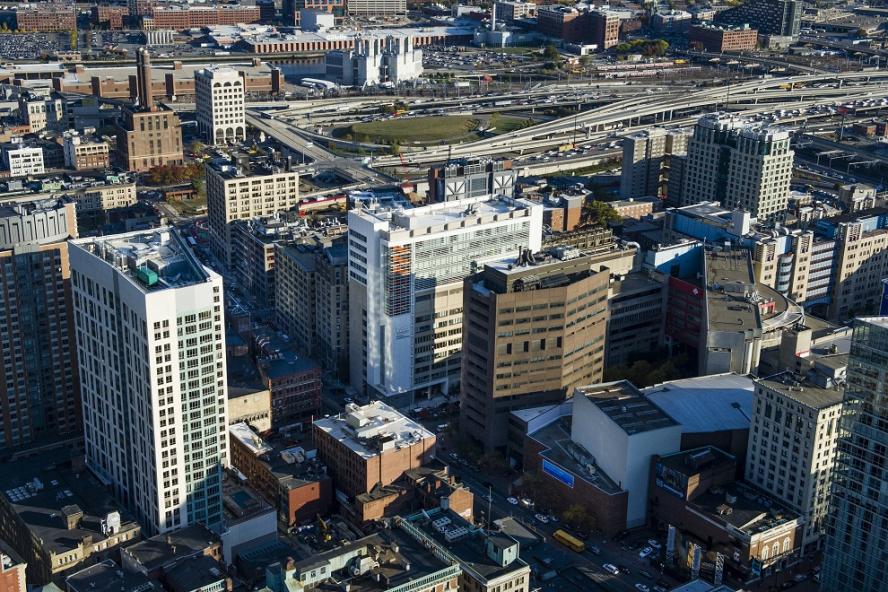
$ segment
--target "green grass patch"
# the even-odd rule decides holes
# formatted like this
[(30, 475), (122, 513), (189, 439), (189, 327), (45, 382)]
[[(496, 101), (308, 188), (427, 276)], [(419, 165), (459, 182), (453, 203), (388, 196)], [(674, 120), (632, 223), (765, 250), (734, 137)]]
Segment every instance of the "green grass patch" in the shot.
[(388, 120), (354, 124), (346, 128), (342, 128), (336, 132), (336, 137), (351, 139), (361, 142), (388, 144), (392, 143), (405, 144), (421, 144), (445, 141), (449, 142), (475, 139), (479, 136), (474, 131), (479, 122), (471, 116), (442, 116), (440, 117), (430, 117)]
[(495, 121), (495, 127), (494, 134), (501, 134), (524, 129), (533, 125), (537, 122), (529, 119), (519, 117), (507, 116), (499, 116)]

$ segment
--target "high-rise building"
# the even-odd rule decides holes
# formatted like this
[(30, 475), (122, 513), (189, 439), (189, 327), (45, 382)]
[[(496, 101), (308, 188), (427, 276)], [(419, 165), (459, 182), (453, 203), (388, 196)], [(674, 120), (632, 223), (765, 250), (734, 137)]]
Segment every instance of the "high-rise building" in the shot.
[(756, 485), (800, 514), (805, 520), (802, 544), (806, 545), (817, 542), (825, 528), (830, 480), (838, 437), (843, 392), (835, 383), (819, 383), (788, 372), (755, 381), (755, 401), (750, 430), (745, 472), (746, 480)]
[(652, 196), (663, 198), (669, 197), (667, 190), (670, 173), (670, 165), (673, 155), (683, 155), (687, 152), (688, 135), (678, 130), (668, 130), (661, 128), (650, 129), (631, 133), (624, 138), (622, 143), (623, 153), (620, 189), (620, 197), (624, 199)]
[(159, 229), (71, 241), (71, 258), (87, 466), (113, 488), (114, 494), (130, 507), (149, 532), (162, 533), (199, 522), (209, 526), (222, 522), (222, 469), (227, 463), (227, 421), (226, 374), (222, 277), (201, 265), (178, 232), (165, 227)]
[(484, 197), (439, 203), (411, 209), (350, 210), (349, 215), (349, 265), (350, 379), (353, 387), (389, 401), (396, 406), (412, 404), (415, 395), (430, 397), (451, 392), (459, 382), (462, 346), (463, 280), (484, 264), (528, 248), (535, 252), (540, 250), (542, 230), (542, 206), (524, 199)]
[(136, 51), (136, 106), (123, 108), (122, 121), (116, 128), (118, 159), (121, 167), (131, 171), (147, 171), (156, 166), (175, 164), (179, 165), (184, 163), (181, 124), (177, 114), (166, 107), (158, 107), (153, 98), (150, 56), (147, 49), (143, 47)]
[(782, 221), (787, 207), (794, 154), (790, 147), (790, 138), (787, 131), (776, 128), (758, 127), (732, 116), (710, 115), (700, 119), (688, 144), (684, 175), (684, 184), (681, 206), (716, 200), (721, 202), (725, 208), (747, 210), (760, 221)]
[(208, 142), (215, 144), (222, 144), (245, 140), (246, 129), (245, 116), (245, 99), (244, 82), (240, 72), (229, 67), (218, 67), (195, 71), (195, 104), (199, 131)]
[(716, 22), (736, 26), (748, 25), (757, 30), (761, 34), (779, 36), (796, 36), (800, 33), (802, 8), (804, 4), (801, 0), (748, 0), (741, 5), (719, 12), (716, 17)]
[(75, 435), (81, 430), (80, 405), (71, 299), (69, 256), (67, 239), (77, 236), (75, 204), (56, 199), (0, 203), (0, 283), (5, 287), (0, 292), (0, 420), (0, 449), (24, 446), (49, 439)]
[(460, 429), (489, 450), (507, 446), (508, 415), (515, 410), (560, 402), (579, 385), (597, 383), (603, 379), (609, 273), (606, 268), (608, 248), (598, 255), (562, 247), (534, 255), (524, 252), (520, 256), (487, 264), (481, 272), (465, 280), (460, 421)]
[(888, 317), (869, 317), (856, 319), (849, 359), (840, 437), (834, 468), (821, 585), (823, 590), (854, 590), (858, 592), (882, 592), (888, 579), (888, 564), (885, 560), (884, 542), (888, 536), (888, 470), (885, 465), (888, 448)]
[(232, 230), (231, 223), (235, 220), (267, 216), (292, 208), (299, 201), (299, 174), (294, 171), (284, 170), (258, 162), (245, 161), (237, 164), (229, 161), (221, 160), (209, 163), (206, 167), (207, 210), (211, 244), (216, 256), (230, 268), (232, 264)]

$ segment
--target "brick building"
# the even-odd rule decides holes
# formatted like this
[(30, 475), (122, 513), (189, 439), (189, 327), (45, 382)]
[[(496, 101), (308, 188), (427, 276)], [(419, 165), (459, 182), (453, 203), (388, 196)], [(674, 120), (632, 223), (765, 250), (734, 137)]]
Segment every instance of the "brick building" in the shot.
[(279, 524), (285, 528), (309, 521), (318, 515), (326, 515), (332, 502), (332, 481), (325, 466), (317, 459), (315, 450), (307, 450), (300, 446), (276, 446), (262, 439), (245, 422), (229, 425), (231, 464), (246, 477), (249, 484), (277, 509)]
[(56, 4), (47, 2), (26, 7), (20, 7), (15, 10), (16, 27), (17, 31), (38, 32), (65, 32), (77, 29), (75, 8), (73, 4)]
[(124, 28), (124, 24), (129, 15), (129, 11), (127, 7), (120, 6), (96, 5), (91, 8), (91, 15), (93, 23), (100, 28), (106, 27), (111, 30), (119, 30)]
[(258, 23), (261, 19), (260, 8), (256, 6), (242, 6), (226, 5), (224, 6), (192, 7), (187, 8), (169, 7), (155, 7), (151, 16), (144, 16), (142, 21), (143, 29), (148, 30), (159, 29), (180, 30), (220, 25), (232, 25)]
[(418, 468), (406, 470), (402, 477), (389, 486), (376, 486), (371, 492), (357, 496), (350, 508), (357, 523), (378, 520), (384, 517), (441, 507), (446, 507), (463, 518), (471, 522), (473, 518), (474, 495), (468, 487), (463, 486), (454, 476), (449, 473), (447, 465), (440, 462), (434, 462)]
[(376, 401), (362, 407), (352, 404), (348, 405), (344, 414), (315, 421), (313, 427), (314, 439), (320, 459), (328, 466), (337, 489), (350, 498), (370, 492), (377, 486), (386, 486), (392, 484), (408, 470), (428, 464), (434, 456), (436, 437), (420, 424), (408, 418), (384, 403)]
[(687, 38), (690, 45), (699, 44), (705, 51), (718, 53), (725, 52), (735, 52), (751, 50), (755, 49), (757, 45), (758, 33), (755, 29), (751, 29), (747, 27), (735, 28), (727, 28), (703, 24), (691, 26), (688, 31)]

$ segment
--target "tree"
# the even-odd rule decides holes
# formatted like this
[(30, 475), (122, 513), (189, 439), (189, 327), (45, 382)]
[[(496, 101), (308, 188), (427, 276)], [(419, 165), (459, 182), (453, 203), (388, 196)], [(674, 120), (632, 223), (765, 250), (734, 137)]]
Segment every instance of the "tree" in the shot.
[(560, 62), (561, 58), (560, 53), (554, 44), (548, 44), (544, 49), (543, 53), (543, 57), (548, 60), (555, 62)]
[(583, 212), (586, 223), (594, 226), (607, 227), (610, 222), (615, 222), (621, 219), (619, 215), (614, 208), (605, 202), (595, 200), (589, 201), (584, 204)]
[(562, 514), (562, 519), (571, 526), (583, 532), (587, 533), (594, 528), (596, 522), (593, 516), (591, 516), (584, 505), (576, 503), (568, 507)]
[(191, 154), (196, 156), (202, 154), (206, 147), (204, 143), (196, 139), (191, 142), (189, 146), (189, 150)]

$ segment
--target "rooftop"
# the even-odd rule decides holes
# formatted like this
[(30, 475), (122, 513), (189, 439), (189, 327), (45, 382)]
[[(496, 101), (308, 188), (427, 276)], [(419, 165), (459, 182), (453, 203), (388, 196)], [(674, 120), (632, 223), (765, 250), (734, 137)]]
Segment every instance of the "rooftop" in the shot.
[(500, 196), (479, 197), (431, 204), (414, 208), (402, 208), (352, 211), (349, 215), (354, 215), (377, 222), (389, 221), (389, 232), (408, 231), (415, 233), (434, 227), (459, 228), (464, 223), (478, 223), (496, 220), (515, 214), (522, 216), (532, 207), (542, 207), (531, 201)]
[(123, 570), (113, 561), (109, 559), (76, 572), (65, 579), (65, 583), (69, 592), (149, 592), (157, 589), (155, 583), (139, 572), (127, 572)]
[[(0, 474), (0, 493), (28, 528), (36, 540), (42, 540), (44, 548), (53, 553), (64, 553), (78, 548), (83, 540), (89, 536), (95, 545), (108, 538), (102, 523), (117, 522), (119, 530), (123, 532), (139, 528), (138, 524), (128, 518), (105, 488), (82, 464), (82, 460), (72, 455), (67, 457), (56, 450), (5, 464)], [(68, 516), (73, 517), (72, 528), (68, 528)], [(76, 520), (77, 512), (81, 512), (83, 516)]]
[(779, 374), (762, 379), (757, 380), (761, 385), (807, 407), (820, 410), (842, 404), (845, 389), (837, 386), (827, 387), (820, 386), (789, 372), (784, 372)]
[(690, 476), (715, 466), (726, 465), (735, 465), (737, 461), (734, 456), (714, 446), (705, 446), (668, 455), (659, 458), (659, 463), (685, 476)]
[(676, 380), (663, 383), (643, 389), (645, 396), (681, 424), (683, 433), (702, 433), (718, 431), (749, 429), (753, 408), (753, 382), (751, 377), (730, 373)]
[(607, 416), (628, 434), (632, 435), (678, 425), (676, 421), (653, 402), (647, 398), (629, 381), (624, 380), (576, 388), (574, 396), (584, 396), (598, 407)]
[(179, 288), (204, 282), (216, 274), (202, 266), (179, 233), (172, 227), (163, 227), (158, 229), (74, 240), (72, 243), (106, 262), (129, 278), (131, 282), (145, 292)]
[(754, 301), (756, 291), (749, 253), (745, 250), (723, 250), (705, 249), (706, 298), (709, 329), (714, 331), (737, 332), (761, 329), (762, 321), (758, 307)]
[(316, 452), (307, 439), (303, 441), (295, 441), (291, 439), (274, 441), (262, 439), (245, 423), (241, 422), (229, 425), (229, 434), (234, 437), (264, 462), (269, 471), (276, 477), (282, 486), (292, 489), (308, 483), (312, 483), (327, 478), (326, 466), (317, 459)]
[(240, 522), (252, 519), (257, 516), (269, 513), (275, 513), (275, 509), (252, 490), (240, 484), (237, 479), (226, 473), (223, 483), (223, 502), (225, 513), (226, 523), (229, 527)]
[(718, 486), (695, 498), (691, 505), (717, 521), (723, 521), (749, 536), (753, 536), (799, 519), (798, 515), (780, 506), (778, 502), (764, 493), (742, 482), (735, 482)]
[(224, 581), (227, 576), (224, 565), (209, 556), (200, 555), (200, 556), (181, 562), (169, 569), (165, 570), (165, 579), (172, 592), (190, 592), (198, 590), (203, 590), (219, 582)]
[(315, 428), (327, 433), (336, 440), (348, 447), (355, 453), (366, 459), (372, 458), (386, 451), (400, 448), (428, 438), (435, 438), (433, 434), (417, 422), (407, 417), (383, 402), (375, 401), (363, 406), (348, 403), (345, 413), (314, 421)]
[(184, 558), (189, 558), (211, 547), (221, 544), (219, 537), (200, 524), (194, 524), (178, 530), (155, 536), (128, 547), (122, 551), (130, 556), (150, 573), (161, 567), (167, 566)]

